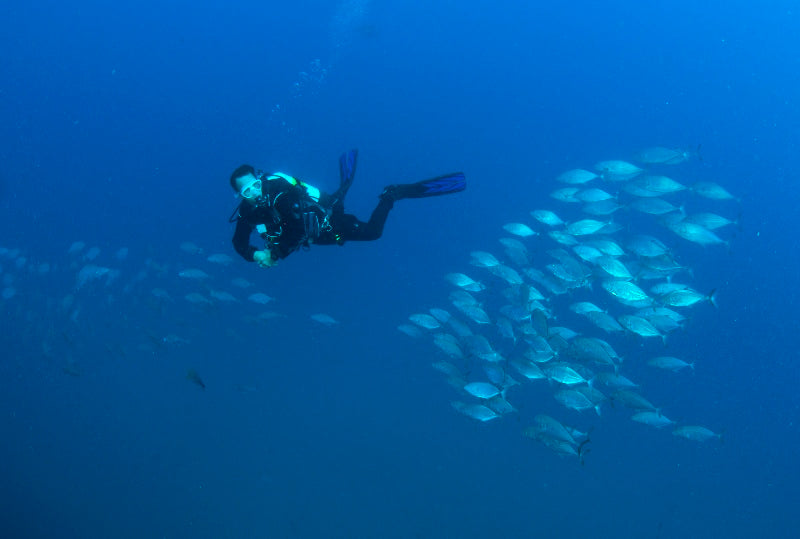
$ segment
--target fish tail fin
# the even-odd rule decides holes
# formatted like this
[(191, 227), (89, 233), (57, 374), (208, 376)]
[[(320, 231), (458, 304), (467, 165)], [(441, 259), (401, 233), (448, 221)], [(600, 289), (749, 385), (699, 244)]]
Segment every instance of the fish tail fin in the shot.
[(600, 404), (596, 404), (598, 405), (594, 406), (594, 410), (595, 410), (598, 416), (602, 416)]
[(689, 362), (689, 366), (692, 371), (696, 370), (695, 369), (695, 362), (691, 362), (690, 364)]
[(710, 293), (708, 295), (708, 299), (711, 304), (716, 308), (718, 308), (718, 305), (716, 301), (716, 295), (717, 291), (716, 289), (712, 289)]

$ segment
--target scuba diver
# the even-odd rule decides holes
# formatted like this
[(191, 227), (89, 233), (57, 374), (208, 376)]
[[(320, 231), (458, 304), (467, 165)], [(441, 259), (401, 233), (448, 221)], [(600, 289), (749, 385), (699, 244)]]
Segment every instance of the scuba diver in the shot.
[[(381, 237), (386, 219), (395, 202), (402, 199), (431, 197), (462, 191), (466, 186), (465, 175), (459, 172), (409, 184), (388, 185), (379, 196), (380, 200), (367, 222), (362, 222), (353, 215), (344, 213), (344, 198), (354, 179), (358, 151), (352, 150), (339, 157), (340, 185), (335, 194), (327, 194), (312, 186), (281, 172), (267, 174), (245, 164), (235, 169), (230, 178), (230, 185), (242, 200), (228, 221), (237, 223), (232, 241), (235, 249), (245, 260), (254, 261), (262, 267), (270, 268), (299, 248), (309, 248), (311, 244), (324, 245), (342, 245), (348, 241), (372, 241)], [(255, 229), (265, 242), (265, 248), (260, 250), (250, 244), (250, 237)]]

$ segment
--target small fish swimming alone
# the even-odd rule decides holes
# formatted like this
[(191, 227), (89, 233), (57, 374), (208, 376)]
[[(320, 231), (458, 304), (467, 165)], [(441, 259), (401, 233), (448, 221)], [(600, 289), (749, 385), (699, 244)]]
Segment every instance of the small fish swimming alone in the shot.
[(722, 441), (722, 435), (718, 434), (703, 426), (683, 426), (673, 429), (673, 435), (681, 437), (698, 442), (705, 442), (713, 438), (716, 438)]
[(676, 357), (663, 356), (650, 359), (647, 363), (650, 366), (657, 368), (674, 372), (678, 372), (687, 368), (694, 370), (695, 367), (695, 363), (688, 363)]
[(329, 315), (322, 313), (317, 313), (319, 314), (314, 314), (310, 316), (311, 319), (324, 325), (330, 327), (340, 323)]
[(698, 182), (691, 187), (691, 190), (703, 197), (714, 200), (734, 200), (735, 197), (718, 184), (711, 182)]
[(657, 146), (647, 148), (639, 152), (636, 157), (639, 162), (650, 165), (676, 165), (686, 161), (692, 156), (691, 152), (683, 150)]
[(200, 387), (201, 389), (205, 390), (206, 386), (205, 384), (197, 372), (193, 369), (188, 369), (186, 375), (186, 379)]

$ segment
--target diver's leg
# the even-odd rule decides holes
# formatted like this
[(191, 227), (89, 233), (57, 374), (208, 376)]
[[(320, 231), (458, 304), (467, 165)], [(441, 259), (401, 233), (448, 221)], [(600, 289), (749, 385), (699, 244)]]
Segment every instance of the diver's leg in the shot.
[(371, 241), (379, 239), (382, 235), (383, 230), (387, 217), (393, 206), (393, 200), (389, 199), (381, 199), (377, 206), (373, 211), (368, 222), (363, 222), (359, 220), (354, 216), (350, 214), (343, 214), (337, 219), (332, 219), (333, 232), (341, 238), (341, 241)]

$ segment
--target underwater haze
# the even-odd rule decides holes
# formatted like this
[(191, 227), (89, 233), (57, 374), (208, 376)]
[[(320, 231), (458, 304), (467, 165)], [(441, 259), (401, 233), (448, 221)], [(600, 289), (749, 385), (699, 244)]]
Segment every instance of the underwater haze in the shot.
[[(798, 366), (798, 143), (800, 139), (800, 14), (793, 2), (535, 2), (320, 0), (308, 2), (32, 2), (3, 5), (0, 66), (0, 326), (0, 533), (4, 537), (631, 537), (798, 537), (800, 370)], [(329, 193), (338, 188), (338, 155), (359, 149), (358, 171), (345, 208), (366, 221), (384, 187), (463, 170), (468, 185), (462, 194), (396, 202), (380, 240), (301, 249), (269, 270), (244, 260), (233, 250), (231, 215), (238, 203), (228, 177), (241, 163), (292, 175)], [(591, 302), (626, 328), (599, 327), (570, 309), (577, 302)], [(582, 187), (601, 188), (617, 206), (597, 208), (572, 199)], [(579, 343), (600, 338), (615, 350), (603, 365)], [(598, 175), (586, 185), (570, 184), (562, 174), (578, 168)], [(653, 287), (675, 285), (700, 294), (690, 301)], [(567, 223), (547, 226), (530, 213), (551, 210)], [(616, 242), (626, 253), (618, 258), (598, 250), (602, 239)], [(660, 254), (639, 252), (642, 236), (658, 238)], [(649, 179), (663, 175), (681, 184), (675, 193)], [(573, 441), (549, 424), (543, 433), (543, 415), (567, 427)], [(679, 368), (653, 359), (667, 356), (693, 365)], [(714, 230), (708, 212), (732, 221)], [(643, 169), (627, 176), (611, 160)], [(610, 277), (619, 260), (632, 276)], [(567, 200), (552, 197), (554, 190), (574, 186)], [(456, 272), (476, 280), (474, 286), (448, 275)], [(625, 390), (616, 374), (636, 384)]]

